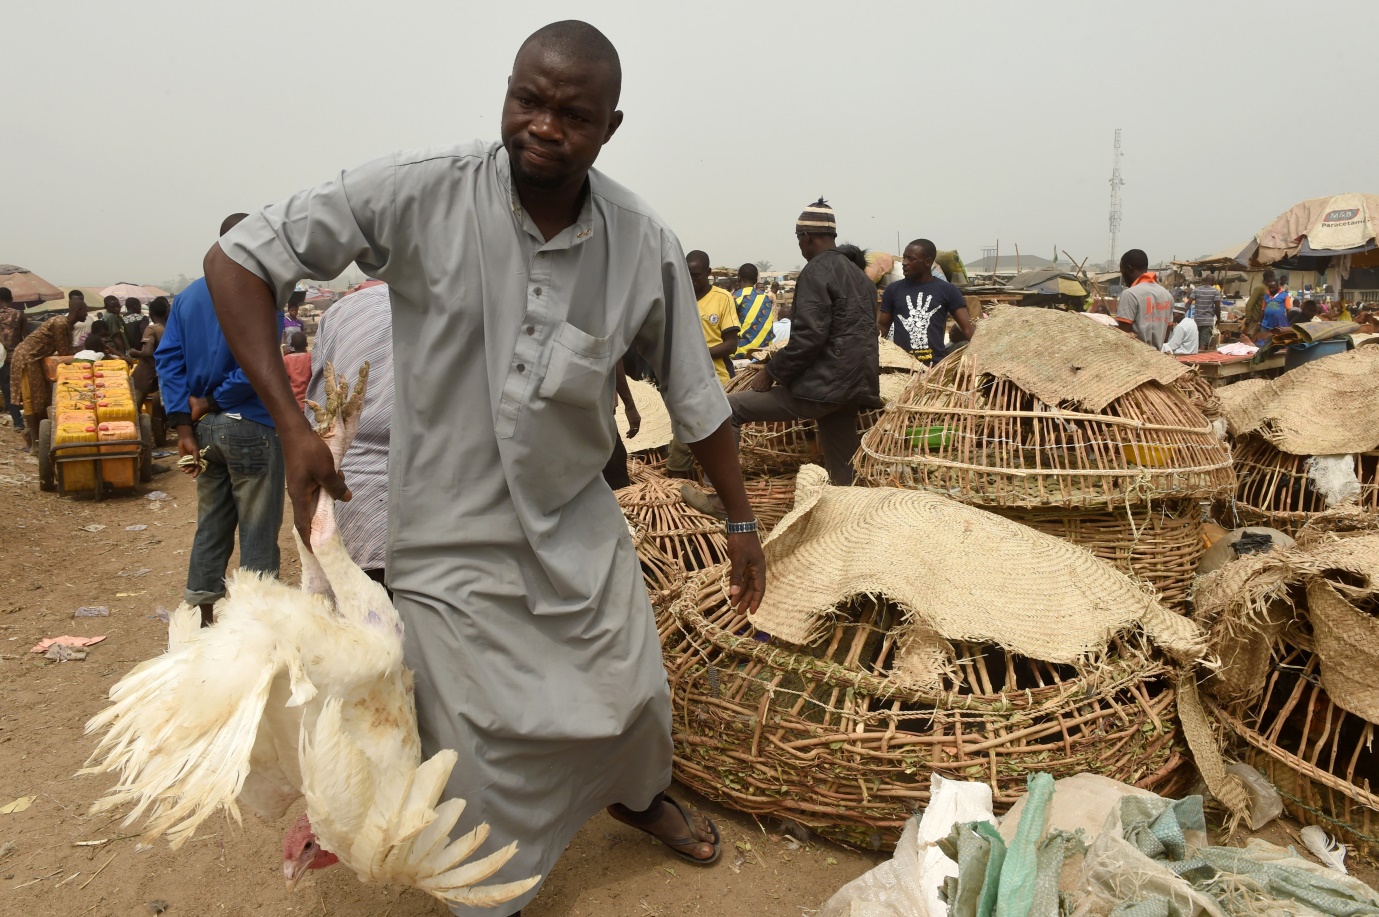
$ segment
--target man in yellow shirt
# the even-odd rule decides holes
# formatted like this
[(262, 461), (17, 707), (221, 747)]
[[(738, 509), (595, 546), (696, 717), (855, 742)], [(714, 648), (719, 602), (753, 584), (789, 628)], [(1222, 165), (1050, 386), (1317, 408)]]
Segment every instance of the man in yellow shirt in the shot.
[(720, 381), (724, 386), (732, 376), (731, 361), (736, 350), (740, 324), (732, 294), (713, 284), (709, 259), (706, 253), (696, 250), (686, 255), (687, 267), (696, 293), (703, 334)]
[[(720, 384), (726, 385), (732, 374), (731, 362), (738, 345), (739, 320), (735, 303), (731, 294), (713, 284), (709, 257), (704, 251), (696, 250), (686, 254), (687, 267), (697, 297), (702, 329)], [(669, 447), (667, 461), (667, 476), (693, 479), (693, 455), (685, 445), (673, 439)]]

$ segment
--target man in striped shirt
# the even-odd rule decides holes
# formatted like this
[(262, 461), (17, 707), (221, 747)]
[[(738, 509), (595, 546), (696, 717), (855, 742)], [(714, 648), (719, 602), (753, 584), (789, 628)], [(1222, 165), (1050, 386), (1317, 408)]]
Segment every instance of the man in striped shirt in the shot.
[(384, 582), (385, 550), (387, 531), (388, 461), (391, 417), (394, 400), (394, 381), (392, 357), (392, 315), (387, 284), (371, 280), (367, 286), (339, 300), (325, 311), (320, 320), (311, 361), (311, 376), (306, 399), (323, 405), (325, 401), (325, 367), (328, 362), (347, 379), (355, 377), (364, 363), (369, 363), (369, 376), (357, 433), (343, 461), (342, 471), (349, 482), (353, 497), (349, 502), (337, 502), (336, 511), (340, 535), (350, 556), (373, 580)]

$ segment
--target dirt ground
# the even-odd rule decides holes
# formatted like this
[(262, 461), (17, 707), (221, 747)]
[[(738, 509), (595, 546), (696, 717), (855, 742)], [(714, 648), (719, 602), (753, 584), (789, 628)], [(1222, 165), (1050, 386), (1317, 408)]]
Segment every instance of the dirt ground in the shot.
[[(449, 914), (441, 904), (414, 890), (362, 884), (341, 867), (312, 873), (289, 896), (281, 877), (281, 838), (297, 811), (270, 825), (247, 811), (242, 826), (213, 818), (182, 850), (170, 851), (164, 842), (144, 849), (116, 819), (85, 814), (109, 779), (75, 776), (93, 745), (82, 724), (102, 707), (109, 687), (135, 665), (166, 648), (166, 626), (155, 614), (160, 606), (171, 611), (180, 600), (195, 523), (195, 482), (174, 471), (159, 476), (139, 494), (95, 502), (39, 492), (36, 466), (18, 447), (21, 439), (6, 425), (0, 437), (0, 807), (20, 797), (37, 796), (26, 812), (0, 815), (0, 915), (150, 915), (150, 903), (165, 902), (168, 916), (290, 914), (338, 917), (414, 917)], [(708, 870), (683, 863), (635, 831), (600, 814), (577, 836), (523, 917), (574, 917), (578, 915), (725, 915), (729, 917), (792, 917), (817, 907), (839, 887), (883, 859), (820, 842), (796, 846), (745, 816), (730, 813), (680, 789), (681, 797), (711, 812), (725, 838), (722, 862)], [(29, 651), (41, 638), (68, 634), (108, 638), (90, 649), (87, 660), (55, 663)], [(282, 529), (283, 577), (295, 582), (300, 569), (288, 528)], [(110, 617), (72, 617), (81, 606), (108, 606)], [(157, 489), (169, 494), (169, 500), (151, 501), (143, 495)]]
[[(19, 436), (3, 425), (0, 441), (0, 807), (20, 797), (36, 796), (27, 811), (0, 815), (0, 915), (149, 915), (227, 915), (290, 914), (338, 917), (415, 917), (448, 914), (443, 906), (417, 891), (361, 884), (341, 867), (313, 873), (289, 896), (280, 875), (281, 837), (297, 812), (272, 825), (247, 812), (242, 826), (212, 819), (182, 850), (171, 852), (163, 842), (144, 849), (115, 818), (88, 816), (87, 807), (108, 784), (107, 778), (75, 776), (93, 744), (82, 732), (84, 722), (102, 707), (109, 687), (136, 664), (162, 651), (167, 633), (156, 609), (173, 609), (180, 599), (195, 522), (195, 482), (176, 472), (160, 475), (139, 494), (94, 502), (39, 492), (36, 463), (18, 449)], [(684, 864), (633, 830), (601, 814), (581, 830), (525, 914), (529, 917), (720, 915), (724, 917), (789, 917), (812, 912), (838, 888), (883, 859), (819, 841), (802, 845), (745, 816), (722, 809), (680, 789), (683, 798), (710, 811), (724, 836), (723, 860), (710, 870)], [(53, 662), (29, 651), (41, 638), (66, 634), (107, 637), (83, 661)], [(286, 526), (282, 533), (285, 580), (296, 581), (300, 567)], [(1277, 844), (1295, 844), (1296, 827), (1275, 825), (1262, 835)], [(109, 617), (72, 617), (81, 606), (107, 606)], [(166, 501), (145, 498), (153, 489), (167, 493)], [(1363, 867), (1359, 876), (1373, 884), (1377, 874)]]

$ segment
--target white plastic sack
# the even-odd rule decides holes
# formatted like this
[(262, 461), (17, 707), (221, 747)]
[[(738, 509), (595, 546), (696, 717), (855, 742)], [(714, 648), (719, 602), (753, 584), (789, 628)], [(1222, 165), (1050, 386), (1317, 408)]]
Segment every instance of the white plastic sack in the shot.
[(946, 917), (947, 907), (938, 896), (944, 878), (958, 875), (957, 863), (947, 857), (937, 846), (937, 841), (948, 836), (956, 824), (983, 821), (995, 824), (991, 788), (988, 784), (948, 780), (936, 774), (931, 777), (930, 803), (921, 816), (914, 817), (907, 823), (892, 859), (849, 883), (832, 896), (819, 912), (818, 917)]

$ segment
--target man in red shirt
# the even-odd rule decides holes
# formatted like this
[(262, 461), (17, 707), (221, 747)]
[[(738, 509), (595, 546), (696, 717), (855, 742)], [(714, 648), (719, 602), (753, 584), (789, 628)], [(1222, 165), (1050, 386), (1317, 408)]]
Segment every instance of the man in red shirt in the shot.
[(304, 332), (298, 330), (291, 333), (288, 340), (289, 350), (283, 357), (292, 391), (300, 408), (304, 410), (307, 390), (311, 377), (311, 357), (307, 350), (307, 338)]

